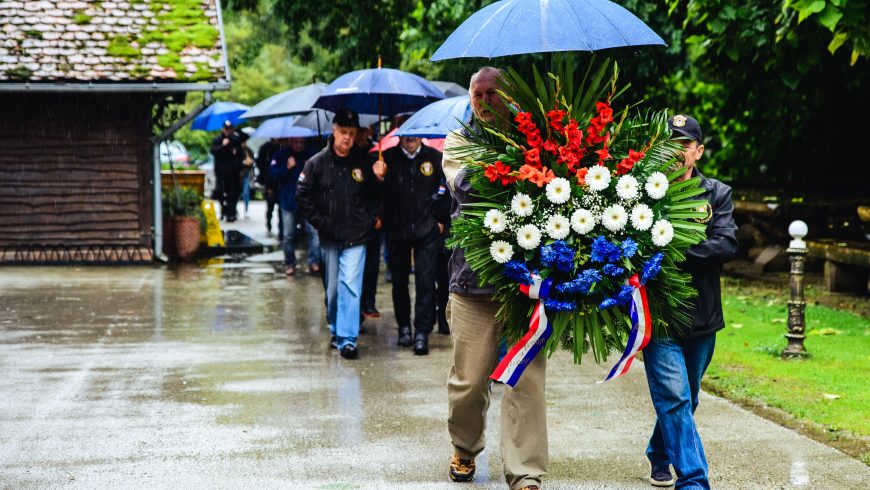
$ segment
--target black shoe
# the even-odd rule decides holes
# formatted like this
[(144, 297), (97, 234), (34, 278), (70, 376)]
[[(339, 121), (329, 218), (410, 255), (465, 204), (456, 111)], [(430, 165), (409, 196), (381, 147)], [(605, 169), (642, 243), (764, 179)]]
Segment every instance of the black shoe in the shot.
[(335, 335), (331, 335), (330, 347), (333, 349), (338, 349), (338, 343), (337, 338)]
[(357, 359), (359, 356), (359, 352), (357, 346), (350, 344), (348, 344), (341, 348), (340, 353), (341, 357), (348, 359)]
[(669, 487), (675, 484), (676, 479), (673, 476), (670, 470), (669, 466), (665, 466), (651, 465), (651, 471), (649, 480), (652, 485), (658, 487)]
[(429, 351), (428, 344), (428, 335), (423, 333), (416, 333), (414, 341), (413, 350), (415, 355), (428, 355)]
[(365, 307), (362, 312), (365, 317), (372, 318), (379, 318), (381, 315), (379, 311), (373, 306), (369, 307)]
[(450, 333), (449, 325), (445, 317), (439, 315), (438, 322), (438, 334), (449, 335)]
[(398, 343), (397, 341), (398, 346), (405, 347), (411, 346), (413, 341), (412, 340), (410, 327), (402, 327), (400, 326), (398, 330)]

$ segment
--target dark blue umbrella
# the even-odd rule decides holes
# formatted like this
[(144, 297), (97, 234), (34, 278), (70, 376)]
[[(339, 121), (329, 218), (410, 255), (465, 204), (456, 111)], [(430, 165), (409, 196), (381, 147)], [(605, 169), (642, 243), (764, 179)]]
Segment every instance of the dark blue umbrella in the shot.
[(425, 138), (444, 138), (451, 132), (462, 128), (462, 123), (467, 123), (471, 117), (471, 109), (469, 95), (454, 97), (435, 102), (423, 108), (402, 124), (395, 134), (397, 136), (407, 136)]
[(530, 53), (570, 51), (596, 51), (610, 48), (647, 45), (667, 45), (664, 41), (642, 21), (625, 8), (607, 0), (502, 0), (483, 8), (464, 21), (432, 55), (431, 61), (467, 57), (480, 57), (489, 58)]
[(248, 119), (260, 117), (271, 117), (306, 113), (310, 111), (314, 103), (327, 85), (323, 83), (317, 82), (312, 84), (299, 87), (274, 95), (258, 103), (243, 114), (244, 118)]
[(299, 137), (304, 138), (320, 136), (332, 131), (324, 129), (322, 133), (316, 128), (310, 128), (298, 124), (301, 116), (285, 116), (264, 121), (251, 136), (257, 138), (282, 138)]
[(407, 112), (413, 112), (433, 102), (445, 98), (444, 94), (436, 87), (422, 77), (395, 69), (378, 68), (354, 71), (340, 76), (325, 88), (313, 107), (335, 112), (345, 107), (361, 114), (373, 114), (389, 116)]
[(220, 129), (228, 119), (235, 126), (244, 119), (240, 116), (249, 109), (249, 106), (232, 102), (216, 102), (199, 114), (193, 121), (191, 129), (211, 131)]

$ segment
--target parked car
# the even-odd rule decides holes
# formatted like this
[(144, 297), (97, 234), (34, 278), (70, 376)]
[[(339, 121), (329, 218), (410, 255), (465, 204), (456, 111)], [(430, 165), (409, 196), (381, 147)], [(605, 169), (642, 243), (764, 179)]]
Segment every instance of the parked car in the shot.
[(190, 162), (190, 157), (187, 149), (179, 140), (172, 140), (170, 141), (163, 141), (160, 145), (160, 161), (161, 165), (169, 165), (170, 163), (174, 166), (188, 166)]

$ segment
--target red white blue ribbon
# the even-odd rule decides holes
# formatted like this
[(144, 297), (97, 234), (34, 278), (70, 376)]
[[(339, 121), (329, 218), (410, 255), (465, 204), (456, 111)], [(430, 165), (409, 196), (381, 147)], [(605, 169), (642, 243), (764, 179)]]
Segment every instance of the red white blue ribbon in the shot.
[(553, 330), (552, 326), (546, 316), (543, 300), (548, 297), (552, 283), (552, 279), (543, 279), (535, 273), (532, 277), (532, 285), (521, 284), (518, 289), (530, 298), (538, 300), (533, 311), (528, 331), (518, 343), (512, 347), (490, 376), (493, 380), (501, 382), (511, 387), (515, 386), (525, 369), (546, 344)]
[(652, 332), (652, 324), (649, 311), (646, 287), (640, 284), (639, 278), (636, 273), (628, 280), (629, 284), (635, 288), (632, 295), (629, 312), (632, 324), (625, 351), (619, 361), (611, 370), (606, 378), (598, 383), (602, 383), (622, 375), (628, 372), (637, 353), (643, 349), (649, 342)]

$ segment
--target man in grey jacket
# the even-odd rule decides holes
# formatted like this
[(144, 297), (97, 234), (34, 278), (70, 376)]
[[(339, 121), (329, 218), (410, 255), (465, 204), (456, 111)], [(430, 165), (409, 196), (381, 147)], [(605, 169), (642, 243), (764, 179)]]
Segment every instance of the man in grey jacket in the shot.
[[(493, 288), (479, 285), (478, 278), (465, 260), (463, 250), (455, 249), (449, 262), (450, 294), (447, 312), (454, 349), (454, 361), (448, 382), (449, 413), (448, 427), (454, 449), (448, 476), (455, 482), (472, 481), (476, 467), (474, 458), (484, 450), (484, 433), (487, 409), (489, 405), (489, 375), (497, 365), (502, 327), (494, 320), (499, 305), (492, 299)], [(538, 355), (526, 369), (514, 389), (506, 388), (502, 402), (500, 448), (506, 480), (511, 490), (538, 489), (549, 464), (544, 390), (546, 355)], [(486, 67), (472, 75), (469, 90), (473, 112), (472, 124), (477, 120), (492, 122), (508, 113), (497, 93), (501, 77), (498, 69)], [(452, 219), (458, 218), (461, 205), (472, 202), (470, 182), (465, 178), (464, 163), (456, 151), (469, 143), (461, 133), (452, 133), (446, 137), (443, 160), (443, 170), (453, 200)]]

